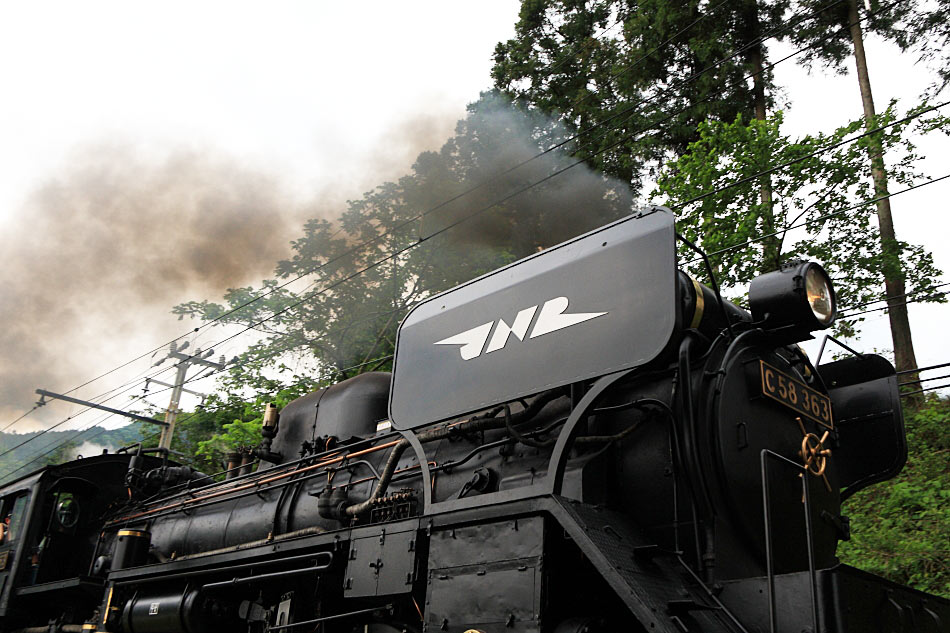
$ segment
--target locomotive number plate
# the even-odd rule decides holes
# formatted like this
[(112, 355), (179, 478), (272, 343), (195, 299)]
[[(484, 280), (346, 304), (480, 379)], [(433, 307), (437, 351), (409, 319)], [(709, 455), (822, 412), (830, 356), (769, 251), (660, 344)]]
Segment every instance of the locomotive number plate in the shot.
[(809, 387), (802, 382), (760, 360), (762, 394), (792, 409), (798, 413), (813, 420), (823, 426), (833, 430), (831, 400), (827, 396)]

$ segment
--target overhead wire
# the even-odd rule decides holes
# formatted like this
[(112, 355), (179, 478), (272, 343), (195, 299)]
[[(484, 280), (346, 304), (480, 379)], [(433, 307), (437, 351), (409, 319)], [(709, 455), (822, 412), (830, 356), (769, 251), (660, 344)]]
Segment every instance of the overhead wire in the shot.
[[(333, 283), (314, 294), (303, 298), (283, 308), (269, 317), (262, 318), (241, 331), (221, 340), (218, 344), (228, 341), (250, 330), (254, 325), (258, 325), (283, 314), (310, 300), (314, 296), (321, 295), (356, 277), (388, 261), (453, 228), (483, 212), (493, 207), (503, 203), (526, 191), (555, 177), (585, 161), (580, 160), (555, 171), (541, 179), (518, 189), (495, 202), (457, 220), (424, 237), (420, 237), (418, 241), (403, 247)], [(846, 142), (854, 142), (859, 139), (903, 121), (915, 118), (950, 103), (947, 102), (922, 110), (912, 115), (843, 141), (825, 146), (819, 151), (828, 151), (842, 145)], [(785, 166), (806, 159), (808, 155), (792, 161), (786, 161)], [(776, 168), (768, 168), (768, 172), (774, 172)], [(625, 142), (625, 138), (618, 142)]]
[(924, 302), (950, 294), (950, 291), (944, 291), (917, 299), (908, 299), (895, 304), (891, 304), (881, 307), (865, 310), (858, 312), (843, 315), (837, 319), (847, 321), (863, 315), (887, 310), (899, 306)]
[(916, 384), (926, 382), (945, 379), (950, 378), (950, 374), (945, 374), (940, 376), (927, 378), (919, 378), (919, 379), (906, 382), (898, 383), (900, 387), (901, 386)]
[[(512, 198), (542, 183), (547, 181), (601, 153), (628, 141), (632, 136), (646, 130), (642, 130), (624, 137), (605, 148), (602, 148), (587, 158), (569, 164), (565, 167), (552, 173), (540, 180), (523, 187), (495, 202), (478, 210), (474, 213), (460, 219), (425, 237), (420, 237), (417, 242), (404, 247), (380, 259), (309, 296), (306, 296), (300, 300), (246, 327), (239, 332), (224, 339), (214, 345), (229, 341), (297, 307), (315, 296), (320, 295), (360, 275), (373, 268), (393, 259), (430, 239), (447, 231), (479, 214)], [(902, 121), (896, 121), (884, 126), (877, 130), (871, 130), (863, 134), (817, 150), (813, 154), (820, 153), (859, 139), (869, 134), (874, 133)], [(811, 45), (802, 48), (763, 69), (762, 72), (776, 65), (813, 46)], [(947, 104), (945, 103), (916, 113), (912, 116), (904, 117), (906, 121)], [(805, 156), (780, 166), (770, 168), (769, 173), (809, 157)], [(379, 239), (386, 234), (382, 234), (368, 241), (369, 244)], [(428, 211), (404, 223), (403, 226), (429, 212)], [(662, 121), (652, 123), (647, 130), (652, 128)], [(721, 189), (735, 186), (739, 183), (733, 183)], [(681, 112), (681, 111), (668, 116), (664, 121)], [(684, 203), (684, 205), (696, 200), (696, 199)], [(748, 178), (755, 178), (755, 175)]]
[(824, 146), (811, 152), (768, 168), (750, 176), (746, 176), (710, 191), (700, 194), (680, 203), (672, 208), (679, 209), (731, 188), (750, 182), (813, 157), (854, 142), (866, 137), (871, 136), (896, 125), (908, 122), (950, 104), (949, 100), (920, 110), (908, 115), (853, 136)]
[[(950, 178), (950, 174), (946, 174), (900, 190), (868, 199), (836, 211), (794, 224), (787, 225), (782, 228), (772, 232), (763, 234), (751, 239), (710, 252), (707, 256), (712, 257), (736, 250), (776, 236), (794, 229), (804, 227), (811, 223), (820, 222), (824, 220), (839, 216), (856, 209), (885, 199), (889, 199), (901, 194), (921, 188)], [(698, 257), (686, 262), (691, 263), (699, 261)]]
[[(71, 393), (121, 369), (159, 350), (189, 334), (196, 333), (200, 330), (211, 326), (227, 316), (236, 312), (309, 274), (315, 272), (358, 249), (374, 243), (387, 234), (383, 233), (361, 244), (332, 260), (325, 262), (314, 269), (310, 270), (251, 299), (246, 302), (231, 309), (185, 334), (179, 335), (170, 341), (101, 374), (66, 392)], [(486, 180), (406, 222), (411, 222), (481, 188), (493, 180), (508, 173), (561, 147), (598, 127), (605, 125), (615, 118), (631, 111), (648, 100), (633, 105), (595, 124), (527, 159), (486, 179)], [(664, 89), (649, 100), (656, 100), (660, 95), (672, 89), (681, 87), (696, 79), (704, 73), (734, 58), (740, 53), (750, 47), (768, 39), (776, 32), (780, 32), (839, 3), (844, 0), (836, 0), (828, 5), (802, 15), (791, 21), (781, 29), (773, 29), (747, 44), (729, 57), (699, 71), (679, 84)], [(639, 58), (632, 64), (625, 65), (621, 68), (621, 72), (626, 72), (654, 54), (658, 50), (679, 37), (727, 3), (728, 0), (724, 0), (720, 4), (700, 16), (695, 20), (659, 45)], [(617, 22), (611, 28), (604, 31), (601, 35), (615, 27)], [(15, 420), (6, 427), (8, 428), (19, 420)], [(31, 411), (22, 416), (30, 415)], [(774, 64), (766, 68), (774, 67)]]
[[(39, 450), (48, 449), (40, 454), (27, 457), (25, 462), (13, 470), (0, 475), (0, 483), (10, 480), (10, 476), (24, 469), (54, 452), (63, 446), (75, 441), (83, 434), (97, 427), (93, 425), (79, 431), (76, 435), (56, 443), (50, 449), (48, 444)], [(372, 364), (388, 360), (393, 358), (393, 353), (339, 369), (334, 369), (333, 373), (340, 374)], [(178, 419), (177, 424), (181, 424), (203, 413), (216, 413), (224, 409), (218, 409), (214, 411), (196, 411), (188, 414)], [(155, 439), (160, 435), (160, 431), (142, 438), (143, 445), (151, 439)], [(92, 436), (83, 441), (91, 441), (106, 432), (107, 428), (100, 428), (99, 432)], [(97, 424), (110, 416), (106, 415), (95, 424)], [(10, 451), (0, 454), (1, 458)]]
[(950, 383), (946, 384), (923, 388), (913, 391), (901, 393), (900, 396), (902, 398), (919, 394), (926, 392), (950, 387)]
[[(315, 293), (306, 296), (294, 303), (281, 309), (267, 317), (258, 320), (251, 325), (244, 328), (240, 331), (214, 344), (215, 346), (231, 340), (253, 329), (258, 326), (279, 316), (297, 307), (316, 296), (321, 295), (358, 276), (386, 262), (391, 260), (429, 240), (453, 228), (483, 212), (507, 201), (522, 193), (551, 179), (570, 169), (579, 165), (599, 154), (609, 150), (626, 142), (635, 135), (654, 128), (657, 124), (662, 123), (674, 116), (681, 114), (684, 109), (670, 115), (659, 121), (654, 121), (648, 128), (626, 135), (619, 140), (605, 147), (600, 149), (584, 159), (576, 161), (548, 175), (541, 179), (521, 188), (482, 208), (424, 237), (420, 237), (418, 241), (401, 248), (378, 260), (339, 280)], [(840, 142), (817, 150), (812, 155), (833, 149), (841, 146), (849, 142), (853, 142), (870, 134), (875, 133), (885, 128), (915, 117), (919, 116), (943, 106), (950, 102), (946, 102), (914, 114), (901, 120), (882, 126), (875, 130), (871, 130), (855, 137)], [(359, 248), (375, 242), (393, 231), (405, 226), (431, 212), (446, 205), (449, 202), (444, 202), (437, 206), (414, 217), (386, 233), (380, 234), (358, 246)], [(814, 44), (801, 48), (789, 55), (767, 66), (761, 71), (752, 74), (750, 77), (756, 75), (769, 69), (816, 45)], [(750, 177), (746, 180), (770, 173), (810, 157), (810, 154), (797, 159), (775, 167)], [(340, 258), (348, 254), (353, 252), (353, 248), (342, 255), (333, 260), (329, 260), (317, 267), (319, 269)], [(211, 321), (194, 330), (195, 333), (202, 328), (212, 325), (216, 320), (221, 319), (223, 315), (218, 317), (215, 321)], [(711, 192), (685, 202), (682, 206), (703, 198)], [(742, 183), (738, 182), (719, 189), (720, 191), (731, 186), (735, 186)], [(243, 306), (239, 306), (226, 314), (231, 313), (247, 305)], [(303, 274), (290, 281), (291, 282), (301, 278)], [(462, 193), (459, 197), (475, 189), (473, 189)], [(453, 202), (457, 197), (449, 200)], [(517, 165), (511, 169), (516, 168), (521, 165)], [(743, 77), (742, 80), (749, 78)], [(126, 366), (127, 363), (119, 368)]]
[(925, 288), (897, 295), (888, 296), (872, 300), (859, 304), (849, 306), (849, 309), (854, 309), (881, 302), (889, 302), (889, 301), (927, 292), (950, 285), (950, 281), (944, 283), (936, 284)]
[(919, 373), (936, 369), (942, 369), (940, 368), (950, 367), (950, 362), (945, 363), (937, 364), (929, 366), (920, 367), (904, 370), (897, 371), (897, 375), (902, 375), (914, 373)]

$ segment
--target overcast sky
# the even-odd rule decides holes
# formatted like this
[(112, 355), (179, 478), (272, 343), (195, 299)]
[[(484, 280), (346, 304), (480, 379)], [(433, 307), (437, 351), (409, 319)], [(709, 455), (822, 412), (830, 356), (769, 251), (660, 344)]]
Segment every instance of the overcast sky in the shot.
[[(168, 313), (172, 305), (193, 298), (218, 299), (226, 287), (253, 283), (268, 275), (308, 216), (334, 212), (375, 185), (404, 173), (420, 150), (438, 148), (479, 92), (490, 87), (491, 54), (496, 43), (512, 36), (520, 3), (514, 0), (331, 3), (311, 2), (5, 2), (0, 19), (0, 262), (0, 383), (0, 427), (30, 408), (36, 387), (63, 392), (189, 329)], [(788, 99), (787, 130), (793, 133), (828, 131), (862, 113), (855, 78), (812, 74), (786, 61), (776, 71)], [(928, 246), (944, 271), (950, 271), (945, 203), (950, 185), (941, 183), (893, 200), (898, 237)], [(933, 78), (889, 46), (871, 40), (868, 47), (875, 97), (881, 110), (895, 96), (910, 104)], [(949, 308), (914, 305), (911, 314), (920, 365), (950, 361), (950, 348), (941, 327)], [(92, 398), (149, 369), (149, 358), (78, 391), (80, 397)], [(59, 402), (26, 418), (12, 430), (33, 430), (81, 410)], [(943, 137), (922, 141), (927, 175), (942, 176), (949, 142)], [(886, 317), (880, 312), (870, 318), (862, 344), (866, 350), (890, 348)], [(247, 343), (237, 340), (215, 350), (231, 356)], [(213, 331), (195, 343), (209, 345), (220, 335)], [(71, 424), (89, 424), (95, 418), (87, 415)], [(163, 407), (167, 394), (150, 399)], [(125, 395), (110, 404), (123, 407)]]

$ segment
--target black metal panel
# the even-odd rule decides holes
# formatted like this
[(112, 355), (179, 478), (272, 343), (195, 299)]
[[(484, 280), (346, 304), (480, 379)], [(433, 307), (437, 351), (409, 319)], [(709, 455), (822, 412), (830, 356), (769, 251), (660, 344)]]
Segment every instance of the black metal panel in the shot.
[(834, 450), (833, 460), (842, 488), (846, 488), (842, 499), (873, 483), (886, 480), (898, 474), (906, 461), (907, 449), (897, 377), (893, 367), (886, 359), (875, 355), (866, 355), (859, 357), (852, 357), (819, 366), (818, 371), (828, 388), (833, 405), (839, 444)]
[(828, 620), (825, 630), (843, 633), (863, 633), (877, 631), (892, 633), (947, 633), (950, 629), (950, 600), (915, 590), (845, 565), (823, 571), (819, 576), (819, 585), (825, 602), (823, 610)]
[(474, 570), (439, 570), (430, 579), (429, 595), (426, 605), (426, 632), (445, 631), (449, 633), (458, 633), (474, 629), (486, 633), (519, 632), (539, 631), (540, 625), (539, 618), (541, 578), (536, 559), (490, 565)]
[(425, 630), (458, 633), (472, 629), (490, 633), (532, 632), (540, 630), (542, 581), (541, 565), (544, 542), (544, 519), (537, 516), (484, 524), (433, 531), (430, 541)]
[(389, 412), (395, 428), (406, 430), (566, 384), (645, 364), (653, 359), (668, 345), (676, 323), (676, 277), (673, 216), (668, 210), (658, 209), (642, 216), (632, 216), (515, 263), (421, 303), (405, 318), (398, 335)]
[(376, 431), (377, 423), (387, 417), (387, 412), (391, 375), (387, 372), (368, 372), (356, 376), (328, 388), (320, 402), (315, 432), (315, 437), (334, 436), (344, 439), (360, 435), (373, 435)]
[(404, 593), (411, 591), (415, 575), (416, 553), (416, 530), (395, 532), (382, 526), (375, 535), (352, 539), (350, 546), (350, 551), (344, 583), (344, 596), (349, 598)]
[(375, 567), (381, 562), (381, 550), (378, 537), (369, 537), (353, 540), (350, 545), (347, 567), (344, 584), (344, 596), (351, 597), (374, 596), (377, 590), (378, 580), (378, 572)]
[(467, 565), (480, 565), (499, 561), (541, 556), (543, 544), (543, 521), (539, 516), (466, 527), (434, 531), (430, 541), (429, 564), (430, 569), (439, 569)]

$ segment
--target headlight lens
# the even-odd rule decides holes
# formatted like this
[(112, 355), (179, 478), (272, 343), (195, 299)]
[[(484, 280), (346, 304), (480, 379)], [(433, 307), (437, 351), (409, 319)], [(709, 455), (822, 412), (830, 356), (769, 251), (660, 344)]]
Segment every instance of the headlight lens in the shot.
[(821, 324), (826, 325), (830, 323), (834, 317), (835, 311), (834, 301), (829, 280), (818, 267), (812, 266), (807, 269), (805, 281), (805, 288), (809, 304), (816, 318)]
[(794, 260), (782, 266), (779, 270), (761, 275), (752, 281), (749, 292), (750, 306), (754, 321), (759, 323), (764, 330), (782, 333), (791, 341), (800, 341), (809, 338), (812, 331), (829, 328), (834, 322), (837, 315), (835, 292), (829, 276), (818, 263)]

